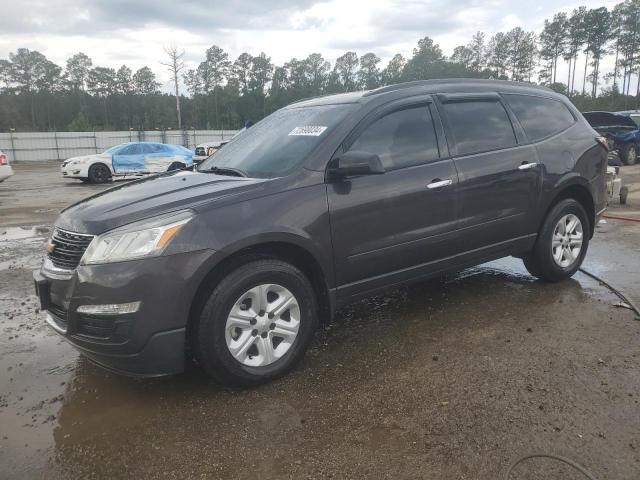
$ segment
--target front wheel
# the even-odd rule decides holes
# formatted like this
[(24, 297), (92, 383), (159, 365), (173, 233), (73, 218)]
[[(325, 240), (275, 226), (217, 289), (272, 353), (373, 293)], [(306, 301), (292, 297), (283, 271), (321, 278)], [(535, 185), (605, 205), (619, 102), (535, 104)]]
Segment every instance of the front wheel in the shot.
[(88, 174), (88, 178), (89, 182), (94, 183), (105, 183), (111, 179), (111, 173), (109, 169), (106, 165), (99, 163), (92, 165), (89, 169)]
[(315, 293), (311, 284), (304, 274), (294, 266), (275, 258), (250, 262), (238, 268), (229, 274), (213, 289), (200, 315), (195, 338), (196, 355), (206, 372), (224, 384), (251, 386), (267, 382), (283, 375), (293, 368), (303, 356), (311, 340), (318, 323)]
[(571, 277), (580, 267), (588, 249), (590, 224), (584, 209), (580, 203), (573, 199), (566, 199), (561, 201), (552, 208), (545, 219), (533, 249), (523, 257), (524, 264), (530, 274), (548, 282), (557, 282)]

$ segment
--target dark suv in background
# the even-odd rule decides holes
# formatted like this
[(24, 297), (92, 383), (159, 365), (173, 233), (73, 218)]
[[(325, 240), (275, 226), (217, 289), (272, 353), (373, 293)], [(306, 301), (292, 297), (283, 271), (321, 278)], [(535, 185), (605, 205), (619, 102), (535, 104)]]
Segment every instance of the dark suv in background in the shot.
[(171, 172), (113, 188), (66, 208), (57, 220), (42, 268), (34, 273), (38, 293), (49, 324), (96, 363), (116, 371), (141, 375), (160, 375), (181, 372), (188, 358), (194, 357), (208, 373), (225, 383), (250, 385), (268, 381), (288, 371), (303, 355), (321, 318), (326, 321), (337, 307), (379, 290), (510, 255), (521, 257), (530, 273), (546, 281), (560, 281), (574, 274), (583, 260), (598, 217), (605, 207), (606, 144), (565, 97), (543, 88), (500, 81), (442, 80), (417, 82), (302, 101), (275, 112), (232, 141), (193, 172)]

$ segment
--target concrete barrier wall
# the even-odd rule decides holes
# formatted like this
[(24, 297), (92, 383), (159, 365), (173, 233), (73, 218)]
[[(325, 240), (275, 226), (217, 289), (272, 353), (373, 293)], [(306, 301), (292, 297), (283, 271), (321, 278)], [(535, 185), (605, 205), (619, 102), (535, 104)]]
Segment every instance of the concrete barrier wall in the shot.
[(55, 160), (63, 161), (71, 157), (100, 153), (109, 148), (126, 142), (147, 141), (182, 145), (193, 150), (197, 144), (212, 141), (218, 141), (231, 138), (237, 131), (233, 130), (213, 130), (159, 131), (111, 131), (89, 132), (21, 132), (0, 133), (0, 148), (7, 156), (10, 162), (44, 161)]

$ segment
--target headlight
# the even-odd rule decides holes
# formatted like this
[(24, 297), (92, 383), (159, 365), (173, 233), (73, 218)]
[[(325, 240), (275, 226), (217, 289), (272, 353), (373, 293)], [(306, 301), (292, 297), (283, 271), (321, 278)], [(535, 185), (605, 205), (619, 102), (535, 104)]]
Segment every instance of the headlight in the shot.
[(94, 237), (82, 258), (81, 263), (85, 265), (90, 264), (108, 263), (160, 255), (170, 241), (184, 225), (190, 221), (195, 214), (188, 210), (181, 212), (145, 220), (121, 227)]
[(72, 161), (71, 164), (72, 165), (84, 164), (88, 162), (89, 160), (89, 158), (80, 158), (82, 159), (77, 159)]

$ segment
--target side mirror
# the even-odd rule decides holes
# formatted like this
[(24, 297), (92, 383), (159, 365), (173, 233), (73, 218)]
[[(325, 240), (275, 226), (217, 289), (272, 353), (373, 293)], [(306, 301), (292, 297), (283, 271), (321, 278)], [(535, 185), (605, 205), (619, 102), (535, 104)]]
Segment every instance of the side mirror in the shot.
[(332, 163), (328, 171), (331, 179), (338, 179), (350, 176), (377, 174), (385, 174), (385, 169), (378, 155), (362, 151), (349, 151), (333, 159)]

